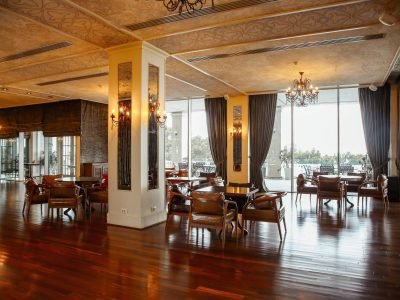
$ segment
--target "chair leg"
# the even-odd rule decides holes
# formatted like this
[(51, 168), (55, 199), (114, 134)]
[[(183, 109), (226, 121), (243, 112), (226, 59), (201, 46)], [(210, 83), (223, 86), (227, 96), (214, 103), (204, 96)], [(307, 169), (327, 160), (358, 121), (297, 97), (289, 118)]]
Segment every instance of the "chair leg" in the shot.
[(296, 207), (297, 205), (297, 203), (299, 194), (297, 191), (295, 202)]
[(222, 247), (226, 246), (225, 245), (226, 228), (226, 224), (224, 222), (222, 230)]
[(286, 234), (287, 230), (286, 224), (285, 217), (283, 217), (283, 221), (285, 232)]
[(277, 223), (278, 227), (278, 229), (281, 242), (282, 240), (282, 234), (279, 219)]
[(190, 240), (191, 226), (190, 218), (189, 216), (188, 227), (187, 238), (187, 242), (191, 241)]

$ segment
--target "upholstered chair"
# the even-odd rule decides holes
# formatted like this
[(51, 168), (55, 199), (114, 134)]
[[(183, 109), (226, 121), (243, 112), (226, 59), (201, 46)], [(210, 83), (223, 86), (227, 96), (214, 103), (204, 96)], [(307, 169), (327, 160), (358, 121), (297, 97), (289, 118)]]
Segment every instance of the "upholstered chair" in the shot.
[(318, 184), (318, 177), (323, 175), (327, 175), (330, 173), (327, 171), (313, 171), (311, 181), (312, 179), (312, 183), (316, 185)]
[(278, 192), (276, 193), (266, 193), (263, 195), (247, 202), (243, 208), (242, 213), (242, 217), (244, 228), (245, 230), (247, 227), (247, 221), (252, 221), (271, 222), (277, 224), (280, 238), (282, 242), (282, 234), (281, 227), (280, 223), (283, 222), (285, 231), (286, 234), (285, 208), (282, 202), (282, 197), (286, 195), (286, 192)]
[(26, 206), (27, 208), (27, 216), (29, 216), (30, 210), (31, 205), (38, 204), (40, 204), (41, 210), (42, 212), (42, 204), (48, 203), (48, 194), (44, 192), (42, 188), (35, 180), (31, 178), (27, 178), (25, 181), (25, 192), (23, 209), (22, 213), (24, 213)]
[(322, 206), (321, 203), (323, 199), (336, 200), (338, 201), (338, 211), (345, 206), (342, 202), (346, 199), (344, 198), (345, 194), (345, 188), (339, 176), (331, 177), (319, 176), (317, 194), (317, 210), (319, 204), (320, 210)]
[(295, 203), (296, 205), (298, 200), (299, 200), (301, 204), (301, 198), (302, 194), (308, 194), (310, 197), (310, 203), (311, 201), (311, 195), (317, 195), (317, 185), (311, 180), (305, 178), (303, 174), (299, 174), (296, 181), (297, 185), (297, 193)]
[(358, 176), (361, 178), (359, 179), (351, 179), (347, 180), (346, 185), (346, 191), (349, 192), (357, 193), (358, 194), (359, 187), (366, 181), (366, 174), (365, 172), (361, 173), (352, 172), (348, 172), (347, 175), (350, 176)]
[(358, 199), (357, 204), (359, 204), (359, 200), (361, 196), (362, 201), (368, 197), (378, 198), (379, 199), (383, 201), (385, 208), (385, 209), (389, 208), (388, 189), (388, 179), (386, 175), (382, 174), (380, 175), (379, 175), (376, 181), (368, 181), (360, 185), (358, 191)]
[[(236, 237), (238, 234), (238, 212), (236, 203), (225, 199), (223, 193), (216, 193), (198, 192), (194, 191), (191, 196), (192, 205), (189, 217), (188, 234), (188, 240), (189, 242), (191, 228), (195, 227), (196, 229), (201, 228), (207, 228), (219, 230), (222, 230), (222, 245), (224, 248), (225, 242), (226, 230), (231, 223), (235, 221)], [(198, 235), (198, 230), (195, 231)]]
[(50, 216), (50, 209), (56, 208), (57, 212), (63, 208), (69, 208), (74, 209), (75, 215), (76, 217), (79, 206), (82, 199), (82, 195), (79, 195), (79, 188), (73, 183), (66, 182), (64, 183), (58, 183), (53, 186), (50, 190), (49, 198), (48, 203), (48, 216)]

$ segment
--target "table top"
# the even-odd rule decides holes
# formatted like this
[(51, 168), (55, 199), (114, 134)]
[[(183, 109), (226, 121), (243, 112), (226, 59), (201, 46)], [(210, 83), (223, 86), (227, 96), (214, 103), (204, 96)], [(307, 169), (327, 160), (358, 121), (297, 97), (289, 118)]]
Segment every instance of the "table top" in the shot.
[(318, 177), (322, 176), (323, 177), (331, 178), (340, 177), (341, 181), (354, 180), (359, 180), (363, 177), (362, 176), (350, 175), (319, 175)]
[(29, 163), (24, 163), (24, 165), (26, 165), (31, 166), (29, 165), (33, 166), (36, 165), (40, 165), (40, 163), (32, 162), (27, 162)]
[(166, 178), (167, 181), (184, 182), (202, 181), (207, 181), (207, 178), (205, 177), (170, 177)]
[(67, 182), (84, 183), (95, 183), (100, 182), (100, 178), (96, 177), (63, 177), (59, 178), (56, 178), (55, 181), (62, 182)]
[(233, 197), (249, 197), (258, 192), (258, 188), (237, 187), (227, 186), (209, 186), (207, 187), (201, 188), (196, 190), (196, 191), (201, 192), (206, 192), (223, 193), (226, 195), (224, 196)]

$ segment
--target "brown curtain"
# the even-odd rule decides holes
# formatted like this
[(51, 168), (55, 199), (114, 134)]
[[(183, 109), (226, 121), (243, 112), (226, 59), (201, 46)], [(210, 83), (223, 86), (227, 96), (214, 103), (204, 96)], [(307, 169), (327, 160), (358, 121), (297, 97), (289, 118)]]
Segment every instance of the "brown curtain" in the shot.
[(208, 135), (211, 153), (214, 162), (216, 166), (216, 173), (223, 178), (226, 183), (227, 177), (227, 106), (226, 101), (223, 97), (221, 98), (211, 98), (205, 99), (205, 107), (207, 122)]
[(71, 100), (46, 104), (45, 104), (43, 108), (43, 135), (46, 137), (71, 136), (81, 136), (81, 100)]
[(15, 108), (15, 115), (17, 127), (18, 132), (23, 132), (42, 131), (43, 112), (43, 108), (42, 110), (43, 105), (32, 105), (28, 106), (19, 107)]
[(359, 99), (364, 133), (368, 155), (372, 165), (374, 178), (381, 174), (388, 174), (388, 155), (390, 143), (390, 85), (388, 84), (382, 87), (379, 87), (376, 92), (371, 91), (367, 88), (359, 88)]
[(0, 109), (0, 138), (2, 139), (13, 138), (18, 137), (17, 123), (16, 118), (15, 108), (8, 108), (4, 109)]
[(275, 116), (277, 101), (277, 94), (268, 94), (264, 95), (253, 95), (249, 97), (249, 111), (250, 151), (250, 181), (261, 191), (267, 191), (262, 173), (262, 166), (267, 156), (270, 146), (272, 138)]

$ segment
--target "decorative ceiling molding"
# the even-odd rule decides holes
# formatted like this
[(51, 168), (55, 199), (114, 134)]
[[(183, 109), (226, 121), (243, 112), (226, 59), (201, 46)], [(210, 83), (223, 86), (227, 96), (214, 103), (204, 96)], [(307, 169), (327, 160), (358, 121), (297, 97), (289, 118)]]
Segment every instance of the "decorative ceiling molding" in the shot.
[(217, 13), (224, 12), (236, 9), (244, 8), (256, 5), (272, 2), (278, 1), (280, 0), (241, 0), (239, 1), (230, 2), (217, 5), (211, 6), (203, 8), (192, 13), (184, 12), (180, 14), (175, 14), (164, 17), (143, 22), (126, 25), (125, 27), (130, 30), (133, 31), (165, 24), (176, 22), (197, 17), (204, 16)]
[(215, 48), (213, 47), (277, 38), (283, 38), (289, 36), (302, 35), (315, 32), (316, 30), (321, 31), (341, 30), (351, 27), (359, 27), (371, 25), (377, 22), (382, 5), (374, 3), (367, 3), (363, 2), (358, 4), (337, 7), (329, 9), (324, 9), (302, 13), (264, 19), (228, 26), (212, 28), (206, 30), (153, 40), (152, 44), (170, 53), (178, 53), (202, 49)]
[(380, 33), (380, 34), (369, 35), (348, 37), (311, 42), (307, 42), (298, 44), (285, 45), (266, 48), (262, 48), (249, 50), (240, 52), (226, 53), (204, 56), (196, 57), (188, 59), (188, 62), (195, 62), (209, 60), (238, 56), (256, 54), (271, 52), (280, 51), (284, 51), (296, 49), (323, 46), (350, 43), (365, 41), (384, 38), (385, 34)]
[(200, 31), (218, 27), (231, 26), (237, 24), (260, 20), (265, 19), (290, 15), (325, 9), (333, 8), (347, 5), (351, 5), (371, 1), (369, 0), (346, 0), (338, 2), (321, 4), (311, 6), (303, 6), (299, 8), (275, 12), (270, 12), (264, 13), (257, 15), (252, 15), (245, 17), (222, 21), (218, 20), (215, 22), (210, 24), (197, 26), (193, 28), (188, 29), (183, 26), (174, 30), (173, 32), (163, 33), (156, 35), (152, 35), (151, 37), (147, 37), (146, 41), (156, 40), (161, 38)]
[(51, 85), (68, 82), (73, 81), (82, 80), (86, 79), (99, 77), (108, 76), (109, 73), (107, 72), (101, 72), (103, 73), (98, 73), (81, 76), (73, 77), (66, 78), (58, 80), (50, 81), (45, 82), (37, 83), (38, 86), (44, 86)]
[(0, 58), (0, 63), (4, 62), (18, 59), (47, 52), (51, 51), (70, 46), (73, 44), (69, 42), (59, 42), (61, 43), (57, 43), (45, 46), (38, 48), (28, 50), (17, 53), (3, 57)]
[(37, 1), (33, 0), (15, 1), (10, 1), (0, 0), (0, 6), (37, 21), (93, 44), (105, 48), (137, 40), (129, 35), (113, 28), (90, 15), (84, 13), (74, 6), (61, 0), (55, 0)]

